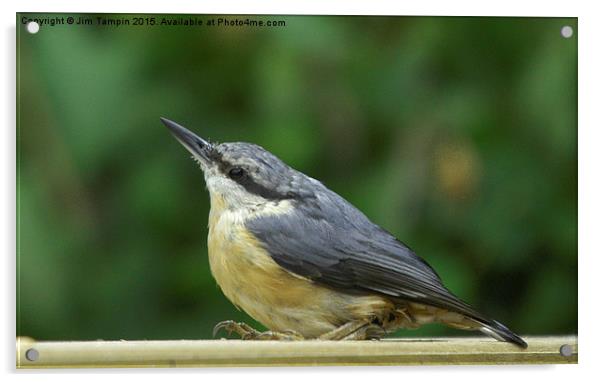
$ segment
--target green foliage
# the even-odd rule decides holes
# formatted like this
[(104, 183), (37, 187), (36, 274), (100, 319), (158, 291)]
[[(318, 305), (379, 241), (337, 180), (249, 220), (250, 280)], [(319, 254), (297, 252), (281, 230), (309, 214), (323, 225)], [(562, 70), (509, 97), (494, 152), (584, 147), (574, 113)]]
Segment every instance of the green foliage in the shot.
[[(577, 38), (561, 38), (560, 27), (570, 25), (576, 30), (576, 19), (387, 17), (287, 17), (284, 29), (232, 28), (45, 26), (34, 36), (18, 31), (18, 333), (42, 340), (210, 338), (212, 325), (223, 319), (251, 320), (227, 301), (210, 275), (206, 253), (208, 198), (200, 170), (158, 120), (161, 115), (179, 122), (203, 136), (216, 141), (249, 141), (260, 144), (296, 168), (322, 181), (402, 240), (435, 267), (449, 288), (474, 306), (523, 334), (569, 334), (577, 331), (577, 135), (576, 112)], [(402, 336), (464, 334), (438, 325), (398, 333)]]

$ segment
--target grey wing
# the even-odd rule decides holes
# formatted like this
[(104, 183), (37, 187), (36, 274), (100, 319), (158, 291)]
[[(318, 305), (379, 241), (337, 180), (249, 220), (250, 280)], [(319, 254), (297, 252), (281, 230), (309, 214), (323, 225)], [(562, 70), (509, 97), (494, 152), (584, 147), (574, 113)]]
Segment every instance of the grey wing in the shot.
[(303, 276), (330, 287), (351, 292), (370, 293), (377, 293), (439, 307), (458, 312), (480, 320), (485, 319), (468, 305), (457, 298), (444, 287), (438, 275), (428, 264), (390, 234), (367, 219), (363, 214), (334, 193), (329, 191), (327, 200), (298, 203), (291, 213), (283, 215), (259, 217), (248, 222), (247, 227), (260, 241), (278, 264), (293, 273)]

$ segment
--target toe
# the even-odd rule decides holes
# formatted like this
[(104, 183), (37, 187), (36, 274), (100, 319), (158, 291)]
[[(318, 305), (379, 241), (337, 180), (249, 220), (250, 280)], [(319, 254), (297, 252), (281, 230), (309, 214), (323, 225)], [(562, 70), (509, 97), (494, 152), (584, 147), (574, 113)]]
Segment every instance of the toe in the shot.
[(232, 326), (237, 324), (233, 321), (231, 320), (225, 320), (227, 321), (222, 321), (215, 325), (213, 329), (213, 333), (212, 334), (214, 338), (221, 329), (225, 329), (228, 333), (229, 335), (232, 331)]

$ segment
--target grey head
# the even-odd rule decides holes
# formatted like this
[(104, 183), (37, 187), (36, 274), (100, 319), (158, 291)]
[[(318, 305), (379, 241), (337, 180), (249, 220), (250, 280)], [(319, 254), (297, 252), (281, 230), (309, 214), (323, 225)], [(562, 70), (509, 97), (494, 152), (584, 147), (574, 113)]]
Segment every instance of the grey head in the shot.
[(219, 195), (230, 208), (249, 206), (264, 203), (268, 201), (276, 201), (288, 199), (300, 199), (313, 196), (317, 188), (323, 188), (320, 182), (290, 167), (274, 155), (257, 145), (243, 142), (237, 142), (217, 144), (211, 143), (178, 124), (165, 118), (160, 119), (167, 126), (178, 141), (191, 153), (194, 160), (198, 162), (204, 174), (208, 190), (212, 196)]

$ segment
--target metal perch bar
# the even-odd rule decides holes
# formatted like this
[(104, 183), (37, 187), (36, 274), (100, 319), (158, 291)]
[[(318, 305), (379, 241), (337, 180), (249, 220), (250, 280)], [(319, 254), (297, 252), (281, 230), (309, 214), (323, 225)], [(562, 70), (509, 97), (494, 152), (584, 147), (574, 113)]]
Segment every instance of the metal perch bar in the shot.
[(546, 364), (559, 363), (566, 364), (577, 363), (578, 357), (577, 336), (550, 336), (546, 337), (524, 337), (530, 346), (525, 350), (512, 345), (481, 337), (458, 338), (404, 339), (390, 339), (378, 341), (305, 341), (293, 342), (271, 341), (209, 340), (129, 341), (38, 342), (28, 337), (17, 337), (17, 368), (91, 368), (154, 367), (217, 367), (246, 366), (301, 366), (324, 365), (414, 365), (469, 364)]

